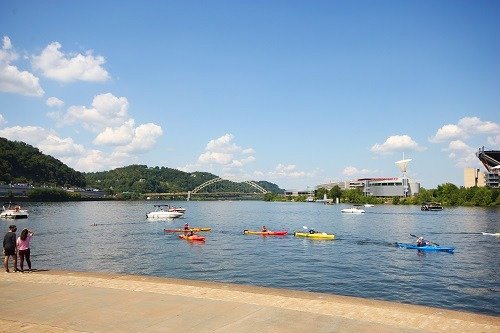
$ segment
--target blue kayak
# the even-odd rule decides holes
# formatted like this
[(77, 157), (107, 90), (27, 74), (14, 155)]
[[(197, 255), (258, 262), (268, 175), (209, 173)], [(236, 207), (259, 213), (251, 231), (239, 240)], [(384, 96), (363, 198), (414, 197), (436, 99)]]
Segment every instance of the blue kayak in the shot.
[(420, 247), (415, 244), (401, 243), (396, 243), (396, 246), (409, 249), (415, 249), (425, 251), (442, 251), (446, 252), (453, 253), (454, 249), (454, 247), (449, 247), (433, 245), (421, 246)]

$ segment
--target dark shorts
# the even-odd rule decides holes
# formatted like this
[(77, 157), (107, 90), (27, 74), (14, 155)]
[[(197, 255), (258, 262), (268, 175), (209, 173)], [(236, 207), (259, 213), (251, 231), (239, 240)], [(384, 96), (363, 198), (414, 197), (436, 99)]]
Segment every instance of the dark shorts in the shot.
[(16, 253), (15, 249), (13, 249), (5, 248), (4, 251), (4, 256), (15, 256), (16, 254)]

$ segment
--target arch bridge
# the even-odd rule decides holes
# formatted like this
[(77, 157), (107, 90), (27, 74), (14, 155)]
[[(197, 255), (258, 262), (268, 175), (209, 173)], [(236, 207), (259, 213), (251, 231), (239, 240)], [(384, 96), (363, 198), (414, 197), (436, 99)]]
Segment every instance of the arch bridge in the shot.
[[(187, 200), (189, 201), (191, 197), (191, 195), (196, 194), (202, 194), (201, 190), (202, 190), (210, 186), (223, 181), (229, 181), (234, 183), (235, 182), (229, 180), (218, 177), (207, 181), (193, 189), (192, 191), (188, 191)], [(258, 191), (253, 193), (265, 194), (269, 192), (268, 191), (253, 181), (246, 180), (248, 181), (246, 181), (241, 182), (241, 183), (249, 185)], [(233, 194), (237, 194), (240, 192), (230, 192)]]

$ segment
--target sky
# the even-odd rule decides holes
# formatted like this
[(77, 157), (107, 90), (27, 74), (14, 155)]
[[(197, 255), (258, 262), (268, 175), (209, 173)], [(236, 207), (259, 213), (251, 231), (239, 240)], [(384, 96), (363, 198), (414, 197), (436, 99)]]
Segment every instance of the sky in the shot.
[(483, 168), (474, 153), (481, 147), (500, 150), (500, 2), (447, 0), (433, 1), (277, 1), (200, 1), (12, 1), (0, 1), (0, 137), (25, 142), (81, 172), (101, 171), (134, 164), (175, 168), (186, 172), (206, 171), (231, 180), (268, 180), (286, 189), (304, 189), (328, 182), (370, 177), (397, 177), (401, 174), (394, 162), (404, 158), (412, 158), (407, 174), (429, 189), (448, 181), (462, 187), (464, 167)]

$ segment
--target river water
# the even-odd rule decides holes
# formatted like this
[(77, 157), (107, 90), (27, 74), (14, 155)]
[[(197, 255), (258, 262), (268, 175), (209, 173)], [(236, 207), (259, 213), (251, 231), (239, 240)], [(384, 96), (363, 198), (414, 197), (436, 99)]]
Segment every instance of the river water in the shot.
[[(253, 201), (173, 202), (174, 205), (188, 208), (185, 217), (169, 221), (148, 221), (145, 216), (158, 202), (82, 202), (60, 203), (25, 203), (30, 215), (28, 220), (17, 220), (18, 233), (27, 226), (36, 232), (31, 245), (33, 268), (122, 273), (236, 283), (346, 295), (499, 315), (500, 271), (500, 238), (480, 234), (500, 231), (499, 208), (447, 208), (440, 212), (421, 212), (419, 207), (383, 205), (367, 208), (364, 215), (346, 215), (339, 212), (345, 205), (328, 206), (316, 203), (280, 203)], [(455, 246), (455, 253), (422, 253), (393, 246), (395, 242), (415, 242), (411, 234), (421, 235), (441, 245)], [(203, 234), (207, 237), (206, 243), (196, 244), (178, 239), (177, 234), (165, 234), (163, 228), (179, 228), (186, 222), (193, 226), (212, 227), (212, 232)], [(292, 231), (303, 231), (303, 226), (336, 234), (337, 240), (325, 241), (295, 238)], [(272, 230), (288, 230), (292, 235), (281, 237), (266, 237), (242, 234), (244, 229), (258, 230), (263, 224)], [(5, 231), (12, 221), (1, 221)]]

